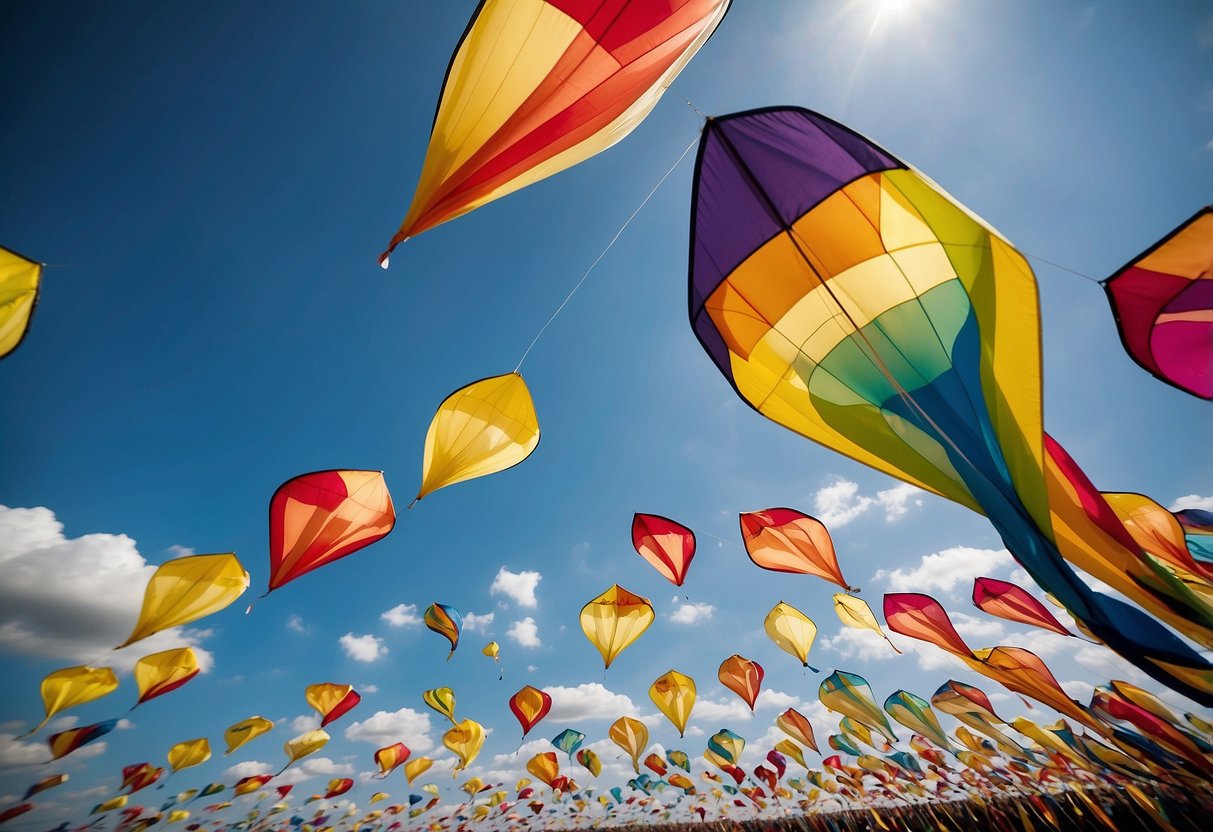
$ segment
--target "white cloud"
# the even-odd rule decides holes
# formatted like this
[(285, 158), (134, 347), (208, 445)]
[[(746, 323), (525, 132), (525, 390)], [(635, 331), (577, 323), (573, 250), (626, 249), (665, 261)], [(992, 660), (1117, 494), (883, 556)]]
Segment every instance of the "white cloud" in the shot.
[(670, 615), (669, 619), (672, 623), (692, 625), (709, 620), (713, 617), (715, 610), (713, 605), (700, 602), (688, 602), (680, 604)]
[(915, 486), (907, 483), (900, 483), (889, 489), (877, 491), (877, 500), (885, 512), (886, 521), (893, 521), (907, 514), (911, 507), (921, 507), (923, 491)]
[[(881, 660), (895, 658), (897, 655), (883, 638), (872, 630), (862, 630), (850, 627), (843, 627), (835, 636), (818, 641), (820, 647), (835, 652), (844, 659), (863, 661)], [(810, 663), (813, 663), (810, 655)]]
[(873, 581), (884, 582), (893, 592), (929, 592), (933, 590), (949, 592), (959, 588), (970, 589), (974, 578), (982, 576), (992, 576), (999, 570), (1012, 568), (1016, 564), (1007, 550), (995, 550), (956, 546), (922, 557), (919, 566), (909, 569), (879, 570), (873, 577)]
[(494, 621), (495, 614), (491, 612), (486, 614), (477, 614), (469, 612), (463, 617), (463, 624), (465, 632), (477, 632), (482, 634), (487, 633), (487, 629)]
[(303, 733), (320, 728), (320, 724), (321, 720), (319, 716), (314, 714), (296, 716), (291, 723), (291, 730), (297, 733)]
[(304, 633), (308, 631), (304, 621), (301, 616), (292, 613), (288, 618), (286, 624), (287, 628), (298, 633)]
[(732, 699), (718, 700), (705, 699), (697, 701), (692, 710), (690, 720), (696, 723), (709, 722), (724, 725), (737, 721), (748, 721), (754, 716), (748, 706), (739, 699)]
[[(49, 754), (44, 741), (30, 742), (26, 742), (19, 739), (14, 734), (4, 733), (0, 735), (0, 769), (5, 769), (42, 764), (48, 762)], [(90, 747), (85, 745), (81, 750)]]
[(413, 604), (406, 604), (402, 603), (380, 614), (380, 619), (397, 628), (418, 626), (422, 623), (422, 619), (417, 612), (417, 606)]
[(381, 747), (397, 742), (404, 742), (413, 753), (424, 753), (434, 747), (434, 742), (430, 735), (431, 727), (429, 715), (415, 711), (406, 707), (393, 712), (379, 711), (365, 721), (354, 723), (347, 728), (344, 735), (347, 739), (374, 743)]
[(530, 648), (539, 647), (542, 643), (538, 635), (538, 628), (534, 619), (528, 616), (522, 620), (513, 622), (505, 634), (522, 646)]
[(868, 510), (874, 502), (873, 498), (860, 495), (858, 483), (840, 479), (832, 484), (818, 490), (813, 497), (816, 516), (827, 526), (837, 528), (855, 519)]
[(888, 489), (878, 491), (873, 498), (860, 493), (858, 483), (840, 478), (831, 484), (816, 491), (812, 497), (816, 516), (828, 527), (835, 528), (843, 526), (876, 507), (884, 509), (886, 521), (892, 522), (906, 515), (911, 507), (921, 507), (923, 491), (907, 483), (900, 483)]
[(367, 684), (358, 688), (359, 692), (366, 694), (371, 694), (378, 693), (379, 689), (377, 685), (371, 684)]
[(528, 672), (533, 673), (538, 669), (537, 666), (533, 665), (534, 664), (530, 664), (526, 666), (526, 668)]
[(541, 573), (534, 571), (510, 572), (506, 567), (502, 566), (496, 575), (490, 588), (490, 593), (494, 595), (503, 594), (515, 601), (520, 606), (526, 608), (537, 608), (536, 587), (542, 579)]
[(96, 533), (70, 539), (63, 534), (63, 526), (48, 507), (12, 508), (0, 505), (0, 568), (5, 578), (0, 584), (0, 650), (21, 655), (87, 662), (107, 652), (107, 663), (119, 670), (129, 670), (141, 656), (186, 645), (194, 646), (204, 672), (213, 666), (213, 655), (197, 646), (212, 631), (175, 628), (158, 633), (122, 651), (108, 652), (126, 638), (137, 620), (146, 583), (155, 570), (138, 552), (134, 540), (123, 534)]
[(368, 663), (373, 662), (383, 657), (389, 652), (382, 639), (370, 634), (355, 636), (351, 631), (340, 638), (339, 643), (347, 655), (356, 661)]
[(795, 696), (768, 688), (761, 690), (755, 701), (755, 710), (760, 710), (766, 708), (776, 708), (782, 710), (789, 708), (799, 708), (803, 703)]
[(1196, 494), (1190, 494), (1177, 498), (1167, 509), (1173, 512), (1188, 509), (1201, 509), (1207, 511), (1213, 511), (1213, 496), (1203, 496)]
[(552, 707), (547, 719), (556, 722), (573, 722), (592, 719), (616, 719), (621, 716), (637, 716), (637, 708), (629, 696), (615, 693), (598, 683), (585, 683), (574, 687), (548, 687), (544, 689), (552, 698)]
[(196, 553), (194, 548), (175, 544), (170, 546), (169, 546), (167, 550), (170, 555), (175, 558), (195, 555)]

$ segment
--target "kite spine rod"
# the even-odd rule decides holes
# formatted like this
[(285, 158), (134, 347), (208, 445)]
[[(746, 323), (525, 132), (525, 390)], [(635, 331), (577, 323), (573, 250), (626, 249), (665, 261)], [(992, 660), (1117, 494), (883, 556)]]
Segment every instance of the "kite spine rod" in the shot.
[(565, 298), (539, 330), (526, 349), (513, 372), (518, 373), (530, 352), (547, 329), (558, 316), (587, 279), (593, 270), (609, 251), (634, 219), (651, 199), (699, 140), (697, 136), (684, 150), (678, 158), (659, 180), (648, 194), (623, 223), (602, 251), (586, 270)]

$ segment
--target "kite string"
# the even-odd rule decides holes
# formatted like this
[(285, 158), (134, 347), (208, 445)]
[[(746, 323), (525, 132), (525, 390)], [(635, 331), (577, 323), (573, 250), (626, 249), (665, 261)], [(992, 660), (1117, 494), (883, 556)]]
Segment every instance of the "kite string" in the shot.
[(593, 270), (609, 251), (634, 219), (651, 199), (699, 140), (697, 135), (687, 146), (678, 158), (659, 180), (649, 193), (624, 222), (601, 252), (584, 272), (580, 279), (536, 334), (522, 355), (513, 372), (518, 373), (530, 352), (547, 329), (559, 315), (572, 298), (585, 282)]
[(1033, 260), (1046, 264), (1063, 271), (1096, 284), (1102, 285), (1103, 281), (1081, 272), (1039, 256), (1027, 252), (1020, 248), (1020, 252), (1029, 259)]

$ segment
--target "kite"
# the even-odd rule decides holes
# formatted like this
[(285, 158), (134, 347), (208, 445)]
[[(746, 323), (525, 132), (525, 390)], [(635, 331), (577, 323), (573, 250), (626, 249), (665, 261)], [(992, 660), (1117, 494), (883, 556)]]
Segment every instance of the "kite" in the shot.
[(583, 161), (623, 139), (644, 119), (679, 73), (711, 35), (728, 9), (730, 0), (685, 0), (681, 2), (586, 2), (582, 0), (486, 0), (479, 5), (451, 59), (435, 115), (429, 147), (410, 209), (379, 262), (386, 268), (393, 248), (412, 236)]
[(887, 698), (884, 704), (885, 711), (897, 722), (912, 731), (925, 736), (944, 750), (951, 750), (951, 746), (944, 731), (930, 705), (927, 701), (905, 690), (898, 690)]
[(457, 724), (454, 713), (456, 699), (452, 688), (443, 687), (423, 691), (422, 698), (426, 705), (450, 721), (452, 725)]
[(790, 708), (776, 718), (776, 726), (790, 737), (820, 753), (815, 738), (811, 723), (797, 710)]
[(839, 593), (833, 596), (834, 609), (838, 617), (843, 624), (857, 629), (874, 631), (884, 639), (895, 652), (900, 655), (901, 651), (894, 645), (881, 628), (869, 606), (862, 599), (845, 594)]
[(608, 731), (608, 738), (632, 758), (634, 771), (639, 774), (639, 758), (648, 744), (648, 729), (643, 723), (636, 719), (624, 716), (613, 722)]
[(196, 654), (189, 646), (148, 655), (141, 658), (136, 662), (133, 672), (139, 691), (139, 697), (136, 706), (156, 697), (175, 690), (190, 681), (201, 671)]
[(424, 450), (422, 482), (414, 503), (435, 491), (452, 484), (502, 471), (522, 462), (536, 449), (540, 438), (539, 424), (530, 393), (521, 375), (515, 372), (476, 381), (454, 392), (441, 403), (427, 431)]
[(163, 768), (155, 767), (146, 763), (133, 764), (123, 768), (123, 777), (120, 788), (129, 788), (128, 796), (155, 783), (163, 773)]
[(442, 737), (443, 745), (457, 755), (461, 761), (455, 767), (455, 772), (464, 769), (474, 761), (480, 752), (485, 737), (483, 728), (478, 722), (466, 719), (447, 731)]
[(30, 811), (34, 808), (34, 804), (26, 802), (12, 806), (0, 812), (0, 823), (6, 822), (22, 815)]
[(773, 642), (783, 650), (797, 658), (803, 666), (817, 672), (816, 668), (811, 668), (807, 661), (808, 654), (817, 634), (817, 628), (813, 621), (797, 609), (781, 601), (773, 607), (764, 620), (764, 629)]
[(666, 755), (666, 759), (670, 765), (676, 766), (689, 773), (691, 771), (690, 766), (690, 761), (689, 757), (685, 752), (678, 750), (669, 750)]
[(596, 777), (600, 775), (602, 770), (602, 763), (597, 754), (592, 750), (588, 748), (582, 748), (576, 752), (575, 758), (580, 764), (590, 772), (592, 776)]
[(230, 754), (251, 740), (271, 730), (274, 726), (273, 722), (260, 716), (253, 716), (234, 724), (225, 730), (224, 737), (227, 747), (224, 755)]
[(499, 665), (499, 680), (503, 680), (504, 671), (499, 658), (499, 646), (497, 642), (491, 640), (481, 651), (484, 656), (492, 658), (495, 663)]
[(23, 796), (22, 801), (27, 800), (34, 795), (67, 782), (69, 778), (69, 774), (57, 774), (46, 777), (29, 787)]
[(696, 550), (696, 539), (693, 531), (672, 520), (661, 516), (636, 513), (633, 518), (632, 531), (632, 540), (635, 550), (664, 577), (675, 585), (682, 586)]
[(835, 712), (852, 718), (885, 736), (891, 742), (897, 741), (884, 713), (873, 701), (871, 689), (866, 680), (858, 675), (836, 670), (820, 684), (818, 694), (820, 700), (829, 709)]
[(463, 624), (462, 614), (452, 606), (433, 602), (424, 612), (424, 622), (427, 628), (447, 639), (451, 647), (447, 657), (448, 662), (457, 648)]
[(53, 735), (47, 740), (54, 761), (70, 754), (82, 746), (98, 739), (111, 731), (116, 727), (118, 720), (112, 719), (90, 725), (71, 729)]
[(224, 609), (242, 595), (249, 586), (249, 576), (233, 553), (196, 555), (173, 559), (159, 566), (148, 581), (139, 618), (129, 637), (115, 649), (120, 649), (158, 632), (189, 623)]
[(327, 790), (323, 797), (327, 800), (345, 793), (351, 789), (354, 781), (350, 778), (337, 778), (330, 781), (327, 786)]
[(744, 546), (751, 560), (760, 567), (768, 570), (817, 576), (835, 584), (848, 591), (857, 591), (842, 576), (829, 532), (819, 520), (789, 508), (772, 508), (739, 515)]
[[(649, 689), (649, 696), (654, 703), (679, 731), (680, 737), (684, 736), (687, 723), (695, 703), (697, 694), (694, 679), (672, 669), (655, 680)], [(647, 728), (644, 736), (647, 744)]]
[(889, 593), (884, 596), (883, 605), (886, 622), (892, 631), (906, 636), (931, 643), (967, 661), (973, 657), (973, 653), (956, 631), (942, 605), (929, 595), (915, 593)]
[(380, 768), (379, 778), (386, 777), (392, 771), (407, 761), (410, 755), (410, 749), (400, 741), (391, 745), (381, 748), (375, 752), (374, 757), (375, 762)]
[(321, 716), (321, 729), (350, 711), (361, 702), (361, 697), (351, 686), (332, 683), (319, 683), (307, 687), (305, 693), (306, 700)]
[(27, 332), (39, 297), (43, 264), (27, 258), (5, 247), (0, 246), (0, 358), (7, 356), (19, 346)]
[(645, 757), (643, 762), (644, 766), (652, 771), (659, 777), (664, 777), (668, 770), (664, 760), (657, 753), (651, 753)]
[(1208, 567), (1213, 568), (1213, 512), (1201, 509), (1184, 509), (1173, 513), (1175, 517), (1180, 524), (1183, 530), (1187, 547), (1194, 560), (1204, 564)]
[(1074, 635), (1052, 615), (1044, 605), (1022, 588), (1011, 583), (987, 577), (979, 577), (974, 580), (973, 604), (988, 614), (1008, 620), (1052, 631), (1060, 635), (1069, 636)]
[(585, 738), (585, 734), (571, 729), (565, 729), (552, 740), (554, 746), (565, 753), (572, 761), (572, 756), (581, 745)]
[(270, 502), (269, 512), (271, 576), (266, 594), (305, 574), (349, 555), (385, 537), (394, 527), (396, 515), (382, 472), (361, 470), (326, 470), (306, 474), (290, 479), (277, 488)]
[(118, 809), (123, 808), (129, 800), (128, 795), (119, 795), (95, 806), (89, 814), (95, 814), (104, 813)]
[(655, 613), (649, 600), (625, 590), (616, 584), (584, 606), (580, 614), (580, 624), (586, 636), (602, 656), (605, 668), (609, 668), (616, 657), (639, 637), (654, 621)]
[(112, 669), (83, 666), (77, 666), (60, 669), (49, 674), (41, 681), (40, 690), (44, 706), (45, 718), (24, 736), (29, 736), (41, 729), (56, 714), (64, 710), (93, 701), (110, 693), (117, 689), (119, 682)]
[(169, 751), (167, 755), (167, 760), (173, 773), (205, 762), (211, 758), (211, 749), (208, 739), (204, 737), (175, 744)]
[(764, 671), (760, 664), (735, 654), (722, 662), (718, 670), (718, 678), (724, 686), (738, 695), (754, 711), (755, 702), (759, 694), (764, 675)]
[(1213, 400), (1213, 207), (1204, 207), (1174, 230), (1102, 282), (1110, 304), (1124, 348), (1136, 363), (1164, 382), (1200, 398)]
[(1213, 704), (1213, 688), (1200, 678), (1211, 666), (1152, 619), (1088, 587), (1065, 559), (1122, 592), (1204, 644), (1213, 640), (1202, 612), (1144, 562), (1143, 554), (1065, 453), (1042, 432), (1040, 330), (1035, 279), (1027, 262), (1006, 240), (916, 172), (853, 131), (808, 110), (780, 106), (708, 119), (699, 146), (693, 194), (689, 291), (689, 322), (702, 347), (742, 399), (773, 421), (872, 467), (986, 515), (1018, 562), (1106, 644), (1159, 681), (1203, 704)]
[(807, 770), (808, 766), (801, 747), (791, 740), (785, 739), (777, 742), (774, 748), (768, 755), (768, 759), (774, 764), (774, 760), (771, 759), (771, 755), (777, 754), (794, 759), (799, 765)]
[(535, 755), (528, 761), (525, 767), (526, 771), (534, 776), (546, 785), (550, 786), (559, 773), (559, 766), (556, 754), (552, 752), (543, 752)]
[[(259, 790), (272, 779), (274, 775), (265, 774), (249, 776), (242, 778), (235, 783), (233, 787), (233, 791), (234, 795), (239, 796), (251, 793)], [(208, 810), (212, 807), (207, 807)]]
[(715, 765), (723, 769), (736, 766), (745, 746), (745, 739), (728, 729), (722, 729), (708, 738), (706, 757)]
[(523, 729), (523, 740), (532, 728), (547, 715), (551, 708), (552, 702), (551, 696), (541, 690), (528, 685), (518, 691), (509, 701), (509, 707)]
[(411, 786), (415, 779), (427, 771), (433, 764), (431, 759), (427, 757), (420, 757), (407, 762), (404, 768), (407, 783)]
[(288, 758), (288, 762), (279, 773), (280, 774), (297, 761), (323, 748), (331, 738), (329, 734), (322, 729), (316, 729), (300, 735), (288, 741), (284, 746), (284, 750)]

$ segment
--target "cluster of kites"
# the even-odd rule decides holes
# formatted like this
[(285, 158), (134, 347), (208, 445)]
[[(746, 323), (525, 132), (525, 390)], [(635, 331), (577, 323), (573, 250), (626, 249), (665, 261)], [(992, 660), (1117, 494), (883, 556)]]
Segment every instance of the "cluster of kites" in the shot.
[[(1213, 707), (1213, 666), (1191, 644), (1213, 650), (1213, 515), (1196, 509), (1172, 513), (1142, 494), (1101, 492), (1042, 424), (1039, 314), (1035, 279), (1027, 261), (1008, 241), (913, 168), (849, 128), (804, 108), (774, 107), (706, 119), (700, 140), (691, 199), (689, 318), (696, 339), (738, 396), (765, 417), (847, 456), (987, 516), (1018, 563), (1087, 640), (1105, 645), (1164, 687)], [(776, 807), (785, 812), (866, 808), (876, 817), (899, 806), (1020, 795), (1017, 821), (1056, 829), (1056, 796), (1099, 819), (1108, 816), (1089, 790), (1114, 785), (1112, 796), (1162, 829), (1171, 829), (1162, 801), (1206, 799), (1213, 776), (1213, 725), (1196, 713), (1178, 714), (1153, 693), (1118, 679), (1095, 688), (1088, 705), (1070, 699), (1040, 657), (1019, 646), (968, 647), (940, 603), (925, 594), (885, 594), (881, 611), (888, 631), (935, 645), (995, 684), (1063, 715), (1055, 725), (1000, 718), (983, 690), (948, 679), (928, 699), (901, 689), (880, 700), (862, 676), (836, 669), (819, 684), (818, 699), (839, 720), (822, 751), (808, 718), (791, 708), (775, 719), (784, 736), (752, 770), (740, 765), (746, 739), (724, 727), (700, 749), (652, 751), (644, 722), (622, 714), (606, 735), (629, 758), (636, 777), (608, 790), (593, 785), (604, 766), (582, 732), (566, 728), (524, 765), (530, 776), (512, 784), (465, 781), (466, 802), (441, 814), (438, 787), (427, 783), (405, 801), (336, 818), (303, 807), (350, 791), (354, 781), (341, 777), (297, 806), (270, 773), (185, 790), (154, 808), (127, 805), (131, 795), (212, 757), (208, 738), (185, 739), (167, 749), (166, 767), (147, 762), (123, 768), (121, 793), (97, 806), (81, 830), (116, 812), (122, 832), (175, 823), (249, 830), (403, 829), (414, 822), (442, 830), (491, 820), (510, 827), (589, 823), (600, 817), (668, 819), (676, 807), (705, 820)], [(627, 136), (725, 17), (730, 0), (484, 1), (450, 61), (415, 199), (381, 262), (406, 239), (581, 161)], [(1199, 398), (1213, 399), (1213, 210), (1206, 208), (1104, 282), (1125, 347), (1134, 360), (1164, 381)], [(332, 470), (303, 474), (284, 483), (270, 498), (268, 593), (388, 536), (397, 514), (381, 471)], [(418, 501), (442, 487), (519, 465), (539, 444), (538, 417), (527, 385), (515, 371), (469, 383), (442, 401), (426, 434)], [(875, 631), (896, 650), (874, 612), (843, 575), (826, 526), (791, 507), (740, 514), (740, 541), (757, 567), (836, 583), (835, 610), (843, 625)], [(250, 576), (232, 553), (175, 558), (149, 579), (140, 617), (123, 646), (219, 612), (246, 592)], [(615, 584), (583, 606), (580, 625), (608, 669), (655, 621), (651, 601)], [(15, 350), (29, 327), (42, 275), (39, 263), (0, 249), (0, 357)], [(694, 531), (664, 516), (636, 514), (631, 531), (635, 550), (672, 584), (682, 587), (696, 552)], [(978, 577), (972, 601), (987, 614), (1079, 638), (1024, 587)], [(115, 692), (120, 682), (109, 667), (80, 666), (54, 671), (41, 684), (46, 718)], [(285, 742), (283, 771), (327, 744), (326, 727), (360, 704), (353, 687), (323, 682), (304, 692), (322, 725)], [(136, 707), (192, 682), (200, 667), (191, 647), (145, 655), (135, 666)], [(441, 739), (462, 771), (476, 760), (489, 729), (457, 716), (455, 691), (437, 687), (420, 698), (451, 725)], [(810, 655), (818, 627), (804, 612), (780, 600), (763, 621), (770, 640), (816, 674)], [(673, 668), (651, 683), (651, 700), (682, 736), (696, 704), (696, 679)], [(754, 709), (765, 669), (735, 654), (721, 662), (716, 678)], [(400, 767), (410, 789), (434, 764), (397, 741), (373, 755), (383, 779)], [(524, 738), (549, 714), (552, 696), (528, 684), (508, 699)], [(114, 730), (117, 719), (58, 732), (47, 741), (55, 761)], [(463, 616), (449, 604), (433, 603), (423, 621), (457, 652)], [(233, 724), (223, 735), (228, 755), (275, 728), (256, 714)], [(29, 799), (68, 780), (57, 773), (36, 782), (0, 823), (36, 808)], [(245, 794), (257, 796), (243, 819), (201, 822), (193, 812), (219, 813)], [(1133, 603), (1090, 588), (1081, 570)], [(949, 736), (937, 711), (961, 723)], [(496, 642), (481, 651), (499, 663)]]

